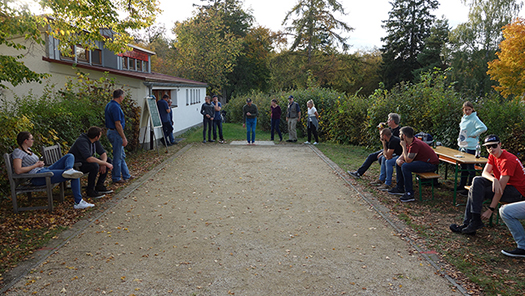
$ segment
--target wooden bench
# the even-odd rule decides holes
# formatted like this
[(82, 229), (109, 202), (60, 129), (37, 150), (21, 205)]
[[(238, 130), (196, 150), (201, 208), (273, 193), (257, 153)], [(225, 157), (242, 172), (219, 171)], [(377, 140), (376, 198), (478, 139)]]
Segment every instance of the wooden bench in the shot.
[[(54, 174), (50, 172), (35, 174), (31, 174), (27, 173), (23, 174), (15, 174), (14, 172), (11, 154), (5, 153), (4, 158), (5, 163), (11, 190), (11, 196), (14, 212), (17, 213), (21, 211), (45, 209), (52, 213), (53, 209), (53, 198), (52, 191), (55, 186), (60, 185), (60, 202), (64, 202), (64, 188), (62, 183), (58, 184), (51, 184), (51, 178)], [(32, 194), (34, 192), (46, 192), (47, 196), (47, 206), (19, 207), (17, 196), (20, 194), (26, 194), (30, 203), (33, 199)], [(34, 177), (45, 177), (46, 181), (46, 185), (38, 186), (33, 185), (26, 181)]]
[(427, 184), (431, 184), (432, 192), (432, 200), (434, 200), (434, 180), (439, 178), (440, 176), (439, 174), (432, 172), (425, 172), (423, 173), (415, 173), (416, 179), (418, 181), (419, 189), (419, 197), (421, 202), (422, 200), (422, 185)]

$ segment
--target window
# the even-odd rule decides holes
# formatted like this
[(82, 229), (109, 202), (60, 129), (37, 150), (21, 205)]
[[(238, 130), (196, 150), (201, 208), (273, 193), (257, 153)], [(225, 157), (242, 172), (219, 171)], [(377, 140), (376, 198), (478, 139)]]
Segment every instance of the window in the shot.
[(143, 70), (142, 66), (142, 62), (141, 60), (137, 60), (137, 71), (138, 71), (142, 72)]
[(189, 103), (189, 91), (190, 90), (186, 89), (186, 104), (188, 107)]
[(92, 64), (97, 65), (102, 65), (102, 51), (100, 49), (96, 49), (91, 52)]
[[(65, 55), (61, 52), (60, 51), (60, 55), (62, 59), (67, 60), (73, 60), (74, 58), (74, 56), (69, 56)], [(74, 46), (71, 46), (71, 53), (69, 54), (73, 54), (75, 53), (75, 49)]]
[(172, 107), (178, 107), (178, 100), (177, 96), (178, 90), (172, 90), (171, 93)]
[(79, 46), (75, 46), (75, 55), (77, 59), (77, 62), (84, 62), (88, 63), (90, 62), (89, 55), (89, 51), (84, 48)]
[(136, 59), (132, 58), (129, 58), (129, 69), (132, 70), (136, 70)]
[(147, 61), (143, 61), (143, 71), (145, 72), (149, 72), (149, 62)]
[(122, 69), (129, 69), (129, 58), (127, 57), (122, 57)]

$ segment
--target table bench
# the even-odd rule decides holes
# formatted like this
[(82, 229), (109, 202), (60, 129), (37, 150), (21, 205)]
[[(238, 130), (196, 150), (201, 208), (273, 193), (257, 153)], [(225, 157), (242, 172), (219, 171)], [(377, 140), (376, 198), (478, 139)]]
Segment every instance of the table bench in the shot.
[(422, 185), (431, 183), (432, 188), (432, 200), (434, 200), (434, 180), (439, 178), (441, 176), (438, 174), (433, 172), (429, 172), (419, 173), (416, 172), (415, 175), (417, 182), (418, 180), (419, 190), (419, 197), (421, 202), (422, 200)]

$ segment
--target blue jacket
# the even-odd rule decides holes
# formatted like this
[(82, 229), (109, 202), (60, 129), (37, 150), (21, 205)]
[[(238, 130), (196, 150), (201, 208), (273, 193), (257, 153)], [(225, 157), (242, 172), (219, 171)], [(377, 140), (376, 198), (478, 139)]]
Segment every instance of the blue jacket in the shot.
[(486, 126), (477, 116), (477, 112), (472, 112), (469, 116), (465, 115), (463, 116), (459, 125), (460, 129), (458, 140), (458, 146), (461, 148), (471, 149), (474, 150), (479, 142), (479, 138), (480, 134), (481, 134), (487, 130)]

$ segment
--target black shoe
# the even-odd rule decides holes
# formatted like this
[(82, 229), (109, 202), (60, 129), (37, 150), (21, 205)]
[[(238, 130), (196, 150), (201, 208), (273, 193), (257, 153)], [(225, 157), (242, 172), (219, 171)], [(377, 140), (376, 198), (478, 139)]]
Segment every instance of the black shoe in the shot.
[(95, 191), (96, 191), (101, 194), (106, 194), (113, 193), (114, 191), (110, 189), (108, 189), (104, 186), (97, 186), (96, 188), (95, 186)]
[(482, 221), (471, 220), (468, 226), (462, 229), (462, 233), (465, 234), (472, 234), (472, 235), (476, 234), (476, 230), (483, 228), (485, 226)]
[(92, 198), (98, 199), (104, 197), (105, 195), (98, 192), (94, 190), (89, 190), (91, 191), (87, 191), (87, 197)]
[(286, 142), (293, 142), (293, 140), (289, 139), (290, 140), (286, 140)]
[(357, 179), (358, 179), (362, 176), (356, 171), (352, 172), (353, 171), (347, 171), (348, 174)]
[(468, 224), (456, 225), (458, 224), (451, 224), (449, 227), (450, 230), (455, 233), (462, 233), (462, 230), (468, 226)]
[(400, 201), (403, 202), (411, 202), (415, 201), (414, 195), (408, 192), (407, 192), (402, 196), (400, 197)]
[(524, 249), (516, 248), (515, 250), (509, 251), (504, 250), (500, 251), (505, 255), (507, 256), (514, 257), (525, 258), (525, 251)]
[(294, 140), (293, 141), (293, 142), (297, 142), (297, 139), (296, 139)]
[(388, 191), (389, 194), (398, 195), (404, 195), (406, 191), (398, 189), (399, 188), (395, 187), (389, 190)]
[(215, 142), (215, 140), (208, 140), (208, 142)]
[(468, 196), (468, 193), (469, 191), (465, 189), (461, 189), (463, 190), (458, 190), (457, 193), (462, 196)]

